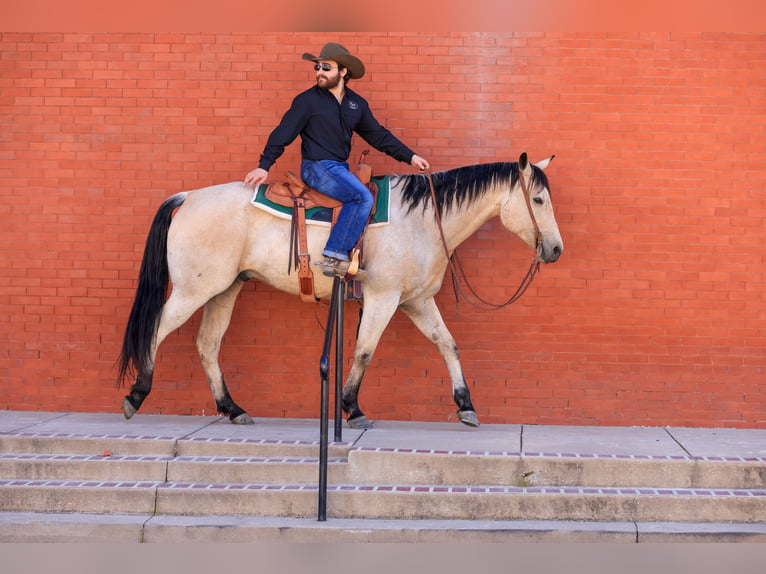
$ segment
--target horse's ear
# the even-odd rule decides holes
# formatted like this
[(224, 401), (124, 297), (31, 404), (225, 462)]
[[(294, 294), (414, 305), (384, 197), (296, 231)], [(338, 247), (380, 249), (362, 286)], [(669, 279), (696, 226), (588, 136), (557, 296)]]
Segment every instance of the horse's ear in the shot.
[(551, 156), (534, 164), (534, 165), (542, 170), (546, 169), (555, 156), (556, 155), (551, 155)]
[(520, 156), (518, 163), (520, 173), (524, 174), (525, 178), (529, 178), (531, 175), (531, 167), (526, 152), (523, 152)]

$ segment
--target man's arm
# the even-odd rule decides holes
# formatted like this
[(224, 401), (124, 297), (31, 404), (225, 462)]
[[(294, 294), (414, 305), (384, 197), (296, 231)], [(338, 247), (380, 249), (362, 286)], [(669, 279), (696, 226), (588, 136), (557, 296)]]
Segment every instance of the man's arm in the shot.
[(365, 107), (361, 119), (354, 130), (367, 142), (378, 150), (390, 156), (399, 161), (414, 165), (413, 160), (417, 157), (415, 153), (395, 136), (386, 128), (380, 124), (374, 116), (369, 107)]
[(244, 180), (247, 185), (259, 185), (266, 182), (268, 175), (268, 171), (284, 151), (285, 147), (291, 144), (302, 130), (306, 124), (304, 109), (296, 96), (291, 106), (283, 116), (278, 126), (271, 132), (260, 158), (258, 167), (247, 174)]

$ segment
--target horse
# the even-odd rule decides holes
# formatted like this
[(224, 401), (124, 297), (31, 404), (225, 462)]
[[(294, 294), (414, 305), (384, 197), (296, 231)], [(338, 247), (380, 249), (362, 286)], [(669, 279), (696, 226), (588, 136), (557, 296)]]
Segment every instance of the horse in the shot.
[[(363, 306), (351, 368), (342, 391), (342, 407), (351, 428), (370, 429), (372, 425), (359, 406), (358, 396), (362, 379), (382, 334), (397, 308), (403, 311), (423, 334), (435, 344), (447, 365), (459, 421), (471, 427), (480, 426), (459, 361), (457, 347), (433, 299), (440, 289), (449, 261), (448, 256), (488, 220), (499, 215), (503, 226), (536, 251), (536, 259), (544, 264), (557, 261), (564, 249), (554, 213), (545, 169), (554, 156), (532, 165), (524, 152), (517, 162), (498, 162), (465, 166), (429, 174), (420, 173), (390, 176), (389, 224), (368, 228), (364, 236), (364, 259)], [(290, 294), (300, 294), (299, 278), (285, 269), (291, 242), (291, 222), (250, 205), (254, 190), (240, 181), (177, 193), (166, 199), (156, 212), (147, 237), (135, 295), (118, 360), (118, 386), (132, 375), (136, 379), (122, 402), (123, 415), (129, 420), (138, 410), (151, 391), (157, 349), (169, 333), (181, 327), (200, 307), (204, 307), (196, 345), (219, 412), (236, 424), (253, 424), (253, 420), (230, 396), (217, 357), (240, 290), (245, 282), (254, 278)], [(308, 226), (308, 245), (312, 261), (318, 260), (329, 233), (326, 227)], [(315, 273), (315, 297), (329, 299), (334, 279)], [(169, 280), (173, 287), (167, 297)]]

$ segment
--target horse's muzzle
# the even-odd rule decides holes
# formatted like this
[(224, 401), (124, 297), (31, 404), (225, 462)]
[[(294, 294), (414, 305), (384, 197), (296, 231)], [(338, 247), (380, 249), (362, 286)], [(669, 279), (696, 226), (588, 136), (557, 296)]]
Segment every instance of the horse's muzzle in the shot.
[(551, 246), (546, 244), (543, 240), (538, 244), (537, 251), (537, 260), (544, 263), (552, 263), (557, 261), (563, 251), (563, 247), (560, 243), (556, 243)]

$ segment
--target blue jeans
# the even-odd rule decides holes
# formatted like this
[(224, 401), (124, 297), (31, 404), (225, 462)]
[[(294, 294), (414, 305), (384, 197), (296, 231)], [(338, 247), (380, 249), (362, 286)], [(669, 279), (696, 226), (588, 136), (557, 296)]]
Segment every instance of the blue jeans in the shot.
[(301, 166), (301, 176), (305, 184), (319, 192), (342, 202), (343, 206), (322, 253), (323, 255), (345, 261), (349, 261), (349, 253), (356, 245), (366, 225), (373, 203), (372, 194), (349, 169), (348, 163), (326, 160), (315, 161), (303, 160)]

